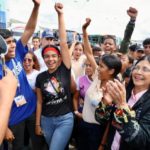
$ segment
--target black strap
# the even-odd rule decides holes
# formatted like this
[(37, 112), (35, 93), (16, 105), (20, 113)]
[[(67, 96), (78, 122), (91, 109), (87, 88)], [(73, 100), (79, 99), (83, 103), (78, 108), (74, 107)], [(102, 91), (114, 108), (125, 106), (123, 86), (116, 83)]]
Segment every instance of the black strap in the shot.
[(52, 82), (51, 79), (49, 80), (53, 88), (57, 94), (59, 93)]

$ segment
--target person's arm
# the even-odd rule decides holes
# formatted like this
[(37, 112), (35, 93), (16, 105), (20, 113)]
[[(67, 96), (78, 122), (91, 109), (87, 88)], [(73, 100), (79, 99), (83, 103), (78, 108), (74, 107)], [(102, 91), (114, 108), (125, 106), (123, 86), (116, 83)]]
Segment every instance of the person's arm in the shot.
[(134, 149), (145, 149), (147, 145), (148, 147), (149, 142), (150, 132), (150, 112), (149, 101), (148, 97), (150, 97), (148, 94), (143, 97), (147, 98), (147, 101), (144, 101), (144, 102), (141, 107), (143, 109), (136, 109), (136, 113), (134, 110), (130, 109), (126, 101), (126, 93), (125, 86), (118, 81), (116, 79), (115, 82), (109, 81), (109, 84), (108, 82), (107, 86), (109, 93), (115, 102), (116, 104), (116, 109), (113, 116), (114, 116), (113, 121), (113, 125), (117, 130), (120, 134), (122, 139), (123, 140), (131, 147)]
[[(150, 132), (150, 106), (147, 110), (141, 118), (140, 116), (140, 121), (137, 120), (138, 116), (137, 117), (136, 112), (128, 107), (126, 107), (122, 106), (121, 109), (119, 108), (118, 107), (114, 113), (114, 117), (115, 115), (113, 122), (115, 122), (114, 126), (121, 136), (122, 140), (126, 142), (132, 149), (141, 149), (147, 147), (149, 142)], [(121, 116), (116, 115), (120, 110), (121, 114), (123, 111), (123, 116), (119, 117)], [(119, 123), (119, 127), (118, 125)]]
[(9, 117), (10, 113), (13, 100), (16, 93), (17, 85), (17, 80), (13, 74), (10, 70), (6, 69), (6, 76), (1, 79), (3, 80), (0, 80), (0, 144), (2, 143), (4, 136), (5, 135), (8, 124)]
[(75, 80), (72, 74), (71, 75), (71, 93), (74, 94), (76, 90), (76, 85)]
[(94, 68), (94, 73), (97, 67), (97, 65), (93, 55), (92, 49), (89, 42), (88, 38), (88, 34), (86, 30), (89, 25), (90, 25), (91, 19), (90, 18), (86, 18), (86, 23), (82, 26), (83, 36), (84, 51), (85, 54), (87, 58), (90, 62), (92, 66), (93, 70)]
[(79, 118), (82, 119), (82, 114), (78, 111), (79, 101), (79, 91), (76, 90), (75, 94), (74, 92), (73, 101), (73, 106), (75, 115)]
[(35, 30), (36, 27), (38, 14), (39, 8), (41, 1), (42, 0), (32, 0), (34, 4), (34, 6), (30, 17), (26, 25), (24, 32), (21, 37), (21, 41), (24, 46), (26, 46), (29, 40), (33, 34)]
[(55, 5), (55, 9), (58, 15), (59, 33), (60, 45), (62, 60), (66, 67), (69, 69), (71, 68), (71, 59), (69, 49), (67, 43), (67, 39), (65, 25), (64, 18), (63, 5), (60, 3), (56, 3)]
[(135, 23), (138, 12), (135, 8), (130, 7), (127, 11), (127, 13), (130, 18), (130, 20), (126, 27), (124, 34), (124, 36), (120, 46), (119, 52), (125, 54), (128, 52), (128, 47), (130, 43), (131, 37), (135, 27)]
[(41, 89), (40, 88), (36, 88), (37, 97), (37, 101), (36, 114), (36, 120), (35, 129), (35, 133), (38, 135), (42, 135), (41, 123), (41, 119), (42, 105), (42, 96)]

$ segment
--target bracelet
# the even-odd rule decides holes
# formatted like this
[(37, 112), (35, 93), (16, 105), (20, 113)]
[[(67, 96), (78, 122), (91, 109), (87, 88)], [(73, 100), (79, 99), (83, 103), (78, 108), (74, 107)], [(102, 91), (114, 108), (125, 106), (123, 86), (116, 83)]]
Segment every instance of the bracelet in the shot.
[(77, 109), (75, 112), (74, 110), (74, 114), (77, 115), (79, 113)]
[(111, 105), (105, 105), (102, 101), (98, 104), (100, 105), (95, 109), (95, 118), (98, 123), (99, 121), (99, 124), (104, 124), (109, 120), (111, 116), (111, 112), (113, 111), (113, 106)]
[(130, 119), (131, 118), (135, 118), (135, 111), (131, 110), (128, 108), (117, 108), (115, 112), (114, 113), (114, 118), (116, 122), (120, 124), (124, 123), (128, 123)]

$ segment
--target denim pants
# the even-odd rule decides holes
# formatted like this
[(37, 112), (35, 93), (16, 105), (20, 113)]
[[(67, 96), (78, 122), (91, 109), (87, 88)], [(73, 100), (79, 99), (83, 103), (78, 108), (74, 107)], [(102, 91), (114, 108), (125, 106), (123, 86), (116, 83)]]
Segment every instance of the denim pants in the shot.
[(41, 124), (44, 135), (45, 138), (47, 143), (49, 146), (49, 150), (64, 150), (68, 142), (72, 132), (73, 126), (73, 114), (71, 113), (67, 113), (67, 114), (60, 116), (55, 117), (51, 117), (41, 116)]

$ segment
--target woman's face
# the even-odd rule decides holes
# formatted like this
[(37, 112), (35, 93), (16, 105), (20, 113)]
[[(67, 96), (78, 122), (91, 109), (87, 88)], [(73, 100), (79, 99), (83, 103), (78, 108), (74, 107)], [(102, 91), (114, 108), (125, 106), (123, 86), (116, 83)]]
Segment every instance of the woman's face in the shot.
[(137, 87), (144, 89), (148, 89), (150, 85), (150, 64), (147, 60), (143, 60), (139, 62), (134, 68), (132, 72), (132, 76), (133, 82), (136, 88)]
[(49, 51), (45, 53), (44, 52), (43, 58), (45, 63), (48, 68), (48, 70), (52, 71), (56, 70), (60, 63), (60, 56), (57, 56), (59, 55), (55, 52), (53, 51)]
[(89, 61), (87, 60), (86, 59), (85, 66), (85, 74), (88, 76), (92, 76), (93, 74), (93, 69)]
[(99, 77), (100, 80), (109, 80), (112, 76), (112, 69), (109, 69), (106, 64), (103, 63), (102, 60), (100, 60), (98, 69)]
[(26, 72), (29, 72), (33, 70), (34, 63), (32, 54), (28, 53), (27, 53), (24, 58), (23, 62), (23, 66)]
[(75, 46), (73, 53), (73, 57), (78, 60), (82, 54), (83, 52), (83, 48), (81, 44), (79, 44)]

